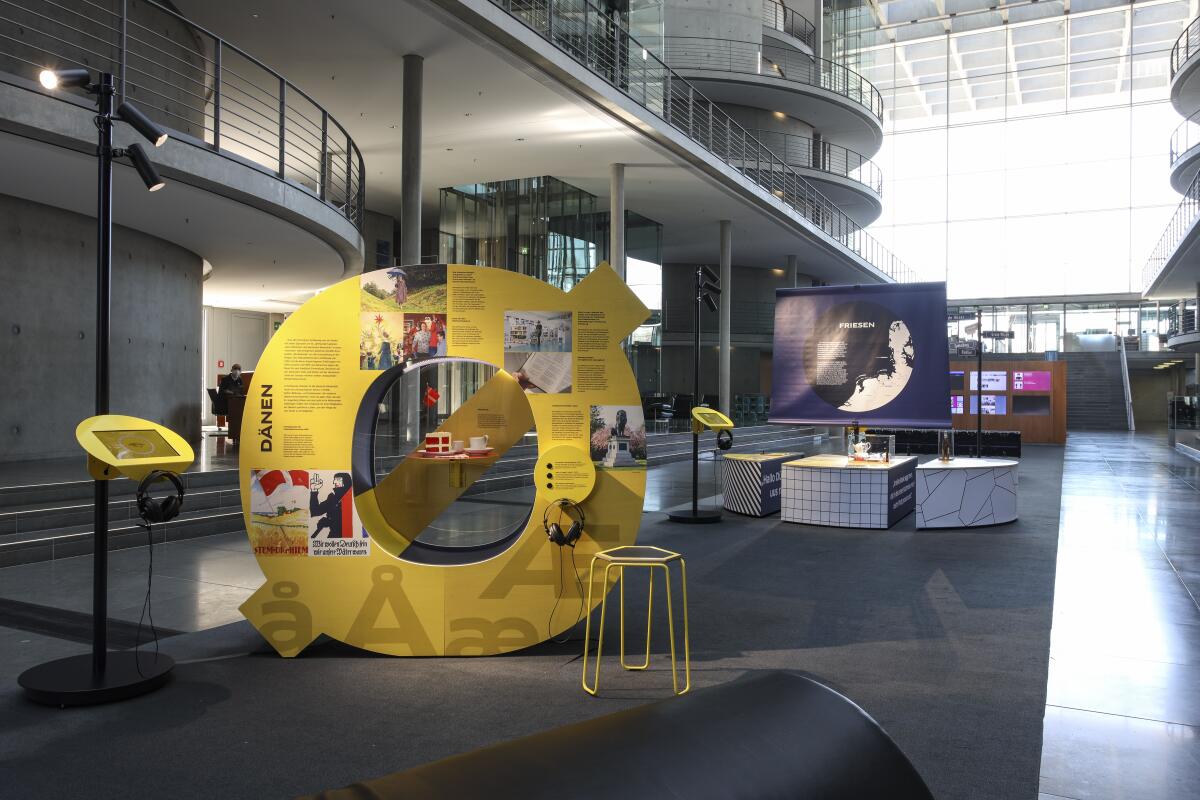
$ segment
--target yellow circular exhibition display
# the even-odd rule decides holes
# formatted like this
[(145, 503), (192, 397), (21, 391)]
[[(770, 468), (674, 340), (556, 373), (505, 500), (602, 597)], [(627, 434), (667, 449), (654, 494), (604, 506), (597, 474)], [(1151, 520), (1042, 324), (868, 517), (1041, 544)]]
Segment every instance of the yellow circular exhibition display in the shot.
[[(597, 551), (635, 542), (645, 494), (646, 434), (636, 381), (621, 344), (649, 313), (608, 264), (602, 264), (568, 292), (511, 271), (460, 265), (423, 265), (374, 271), (336, 284), (305, 303), (275, 333), (253, 372), (239, 440), (241, 493), (247, 534), (266, 581), (240, 609), (281, 655), (294, 656), (321, 634), (367, 650), (394, 655), (492, 655), (535, 645), (572, 627), (585, 612), (587, 565)], [(492, 542), (472, 547), (424, 541), (422, 532), (531, 431), (536, 431), (535, 497), (526, 521)], [(423, 442), (377, 479), (376, 419), (400, 379), (416, 375), (404, 399), (410, 431), (420, 428)], [(586, 518), (584, 534), (573, 550), (548, 541), (543, 515), (564, 499), (578, 504)], [(468, 398), (460, 386), (434, 382), (442, 364), (476, 376), (478, 385)]]

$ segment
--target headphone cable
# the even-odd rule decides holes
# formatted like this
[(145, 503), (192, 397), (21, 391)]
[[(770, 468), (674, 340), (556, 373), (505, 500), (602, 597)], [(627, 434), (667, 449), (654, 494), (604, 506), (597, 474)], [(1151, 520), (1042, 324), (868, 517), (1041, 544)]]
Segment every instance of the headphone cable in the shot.
[(584, 589), (575, 560), (575, 547), (573, 543), (570, 547), (570, 553), (572, 568), (579, 594), (579, 609), (576, 619), (572, 625), (567, 628), (565, 637), (561, 639), (553, 638), (552, 627), (553, 616), (565, 591), (565, 583), (562, 576), (563, 569), (562, 546), (559, 547), (559, 588), (558, 595), (550, 614), (550, 623), (547, 628), (551, 636), (551, 641), (557, 644), (561, 644), (580, 640), (571, 638), (571, 631), (584, 617), (586, 602), (584, 595)]
[[(552, 642), (558, 644), (566, 643), (570, 641), (570, 628), (567, 629), (567, 637), (561, 640), (554, 637), (553, 630), (553, 617), (565, 591), (565, 582), (563, 578), (563, 571), (564, 565), (562, 555), (563, 546), (559, 544), (558, 549), (559, 558), (558, 577), (558, 590), (554, 604), (551, 610), (548, 622), (548, 634)], [(558, 517), (557, 524), (561, 527), (563, 512), (563, 506), (556, 503), (558, 507)], [(571, 548), (573, 560), (574, 546), (572, 543)]]
[(140, 664), (140, 639), (143, 621), (148, 616), (154, 644), (154, 659), (156, 664), (159, 656), (159, 645), (156, 627), (153, 620), (151, 595), (153, 570), (153, 549), (154, 545), (151, 523), (143, 517), (143, 526), (147, 530), (148, 540), (148, 568), (146, 593), (141, 613), (135, 635), (135, 663), (139, 676), (144, 678)]

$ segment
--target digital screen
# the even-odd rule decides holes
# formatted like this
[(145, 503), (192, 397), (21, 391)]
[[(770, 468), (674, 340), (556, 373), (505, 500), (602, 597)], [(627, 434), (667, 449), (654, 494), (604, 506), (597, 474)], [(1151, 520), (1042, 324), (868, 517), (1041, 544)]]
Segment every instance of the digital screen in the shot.
[(1012, 413), (1016, 415), (1033, 416), (1047, 416), (1051, 414), (1051, 398), (1047, 396), (1014, 396)]
[[(985, 371), (983, 373), (983, 391), (1005, 391), (1007, 388), (1007, 372), (1002, 370), (1000, 371)], [(971, 390), (979, 390), (978, 381), (978, 373), (973, 370), (970, 374), (970, 386)]]
[(982, 397), (982, 410), (983, 415), (1007, 415), (1007, 397), (1003, 395), (985, 395), (971, 397), (971, 414), (978, 414), (979, 405), (978, 400)]
[(962, 388), (965, 374), (964, 371), (958, 370), (952, 370), (949, 372), (950, 380), (950, 384), (952, 389), (956, 388), (960, 389)]
[(120, 460), (179, 455), (156, 430), (149, 429), (139, 430), (118, 430), (94, 431), (94, 435), (101, 441), (114, 457)]
[(1047, 371), (1013, 371), (1013, 391), (1051, 391), (1051, 373)]

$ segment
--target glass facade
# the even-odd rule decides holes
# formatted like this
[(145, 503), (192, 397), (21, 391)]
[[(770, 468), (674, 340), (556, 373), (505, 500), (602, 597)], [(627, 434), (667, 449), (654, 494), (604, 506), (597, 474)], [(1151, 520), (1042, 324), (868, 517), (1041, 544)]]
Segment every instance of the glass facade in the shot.
[[(1112, 336), (1124, 336), (1127, 348), (1153, 352), (1167, 349), (1159, 341), (1168, 333), (1170, 307), (1151, 302), (1035, 303), (964, 305), (949, 305), (948, 312), (952, 314), (982, 311), (984, 331), (1012, 331), (1013, 339), (983, 339), (983, 348), (986, 353), (1021, 353), (1040, 354), (1048, 351), (1069, 352), (1092, 349), (1097, 345), (1110, 343)], [(951, 351), (961, 344), (968, 345), (976, 340), (976, 321), (971, 320), (947, 322)]]
[(950, 297), (990, 297), (1141, 292), (1141, 269), (1180, 200), (1168, 183), (1170, 139), (1181, 119), (1167, 100), (1169, 50), (1196, 10), (1191, 0), (1155, 0), (1133, 3), (1098, 0), (1070, 5), (1069, 16), (1059, 0), (1014, 6), (974, 0), (942, 6), (928, 0), (894, 0), (875, 3), (826, 1), (825, 34), (830, 53), (841, 53), (883, 93), (886, 110), (884, 147), (874, 159), (885, 172), (884, 213), (871, 232), (928, 279), (947, 279)]
[[(608, 256), (609, 214), (595, 196), (549, 175), (445, 188), (440, 191), (439, 260), (443, 263), (458, 263), (503, 268), (535, 277), (568, 291)], [(625, 221), (627, 258), (653, 267), (659, 274), (657, 284), (661, 287), (661, 224), (627, 211)], [(653, 283), (643, 268), (641, 283)]]

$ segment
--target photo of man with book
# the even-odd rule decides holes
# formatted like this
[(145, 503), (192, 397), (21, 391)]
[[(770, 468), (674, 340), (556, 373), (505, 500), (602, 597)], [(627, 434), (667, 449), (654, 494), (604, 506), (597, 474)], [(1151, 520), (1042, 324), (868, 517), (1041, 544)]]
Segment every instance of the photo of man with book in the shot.
[(572, 367), (572, 344), (573, 328), (572, 311), (518, 311), (505, 311), (504, 368), (516, 377), (527, 393), (570, 393), (573, 382)]

